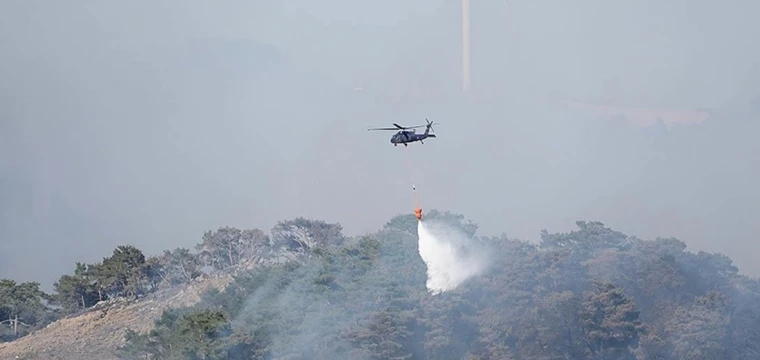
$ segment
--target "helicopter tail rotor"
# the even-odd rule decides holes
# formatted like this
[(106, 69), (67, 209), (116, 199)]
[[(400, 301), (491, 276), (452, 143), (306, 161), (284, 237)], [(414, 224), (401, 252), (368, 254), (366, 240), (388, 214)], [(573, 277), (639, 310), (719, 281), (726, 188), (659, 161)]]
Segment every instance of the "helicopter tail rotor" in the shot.
[(425, 119), (427, 123), (426, 128), (426, 133), (430, 131), (434, 131), (435, 130), (431, 127), (435, 124), (436, 126), (437, 124), (428, 120), (428, 118)]

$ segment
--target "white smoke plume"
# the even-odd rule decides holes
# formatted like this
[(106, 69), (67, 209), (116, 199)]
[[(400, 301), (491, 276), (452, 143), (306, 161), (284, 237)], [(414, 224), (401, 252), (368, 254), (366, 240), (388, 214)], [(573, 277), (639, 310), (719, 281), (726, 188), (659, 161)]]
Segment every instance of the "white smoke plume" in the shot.
[(479, 274), (488, 267), (489, 260), (488, 254), (484, 249), (462, 232), (441, 222), (418, 221), (419, 253), (426, 266), (428, 279), (426, 285), (430, 293), (434, 295), (454, 289), (468, 279)]

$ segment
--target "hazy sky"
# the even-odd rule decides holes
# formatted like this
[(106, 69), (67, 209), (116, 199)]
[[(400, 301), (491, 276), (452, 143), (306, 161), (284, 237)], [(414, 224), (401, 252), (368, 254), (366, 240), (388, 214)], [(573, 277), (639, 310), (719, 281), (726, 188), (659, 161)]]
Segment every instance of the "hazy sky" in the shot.
[[(502, 233), (534, 241), (541, 230), (569, 231), (577, 219), (596, 220), (638, 237), (677, 236), (693, 250), (721, 251), (737, 261), (743, 273), (760, 274), (753, 255), (758, 249), (759, 154), (756, 146), (760, 58), (754, 44), (760, 27), (753, 19), (760, 7), (756, 1), (709, 2), (665, 1), (472, 1), (473, 94), (460, 96), (460, 5), (459, 1), (415, 0), (373, 2), (300, 0), (296, 1), (166, 1), (115, 3), (92, 1), (43, 2), (7, 1), (0, 3), (0, 240), (4, 256), (0, 264), (0, 277), (41, 281), (46, 287), (80, 261), (99, 261), (120, 244), (134, 244), (150, 254), (176, 246), (193, 247), (204, 231), (226, 225), (270, 229), (277, 221), (302, 215), (341, 223), (349, 236), (378, 229), (393, 215), (412, 211), (411, 187), (402, 149), (389, 145), (390, 132), (366, 133), (367, 127), (423, 123), (425, 116), (442, 124), (435, 128), (439, 138), (408, 148), (416, 167), (413, 174), (424, 206), (463, 213), (480, 224), (482, 235)], [(611, 99), (627, 105), (714, 109), (714, 117), (698, 127), (679, 129), (638, 129), (587, 118), (548, 106), (557, 96), (585, 100)]]

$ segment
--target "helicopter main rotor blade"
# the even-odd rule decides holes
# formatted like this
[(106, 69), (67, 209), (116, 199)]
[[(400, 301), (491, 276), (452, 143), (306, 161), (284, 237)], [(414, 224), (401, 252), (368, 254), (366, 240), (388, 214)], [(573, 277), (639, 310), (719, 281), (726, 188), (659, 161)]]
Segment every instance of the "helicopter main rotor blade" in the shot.
[(405, 130), (424, 127), (427, 125), (422, 125), (407, 127), (402, 126), (397, 123), (392, 124), (396, 127), (394, 128), (373, 128), (367, 129), (368, 131), (375, 130)]

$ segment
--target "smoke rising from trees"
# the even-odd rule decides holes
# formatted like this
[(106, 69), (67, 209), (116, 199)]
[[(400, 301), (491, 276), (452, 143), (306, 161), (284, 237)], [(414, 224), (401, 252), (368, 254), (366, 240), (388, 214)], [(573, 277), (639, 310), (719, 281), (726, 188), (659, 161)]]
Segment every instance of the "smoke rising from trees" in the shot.
[[(52, 295), (38, 290), (35, 284), (0, 281), (0, 317), (32, 326), (15, 333), (4, 322), (0, 336), (11, 341), (62, 316), (90, 310), (99, 299), (139, 299), (151, 293), (179, 287), (210, 277), (233, 275), (233, 280), (224, 290), (209, 289), (196, 305), (166, 310), (149, 333), (125, 332), (126, 345), (114, 350), (121, 359), (195, 357), (239, 359), (342, 359), (433, 358), (494, 359), (557, 357), (635, 359), (755, 359), (760, 353), (760, 282), (739, 274), (729, 257), (719, 254), (686, 251), (684, 242), (672, 238), (640, 239), (609, 228), (601, 222), (577, 221), (575, 231), (562, 233), (542, 232), (540, 245), (502, 237), (475, 236), (477, 225), (456, 214), (430, 210), (425, 220), (444, 225), (489, 248), (491, 265), (452, 289), (432, 295), (428, 286), (427, 268), (417, 249), (417, 220), (412, 214), (395, 216), (381, 230), (358, 237), (343, 236), (340, 224), (302, 218), (282, 221), (264, 236), (244, 236), (261, 230), (224, 227), (208, 232), (195, 251), (180, 249), (159, 256), (144, 257), (138, 248), (120, 247), (100, 263), (77, 264), (74, 274), (63, 275)], [(74, 346), (54, 351), (87, 351)]]

